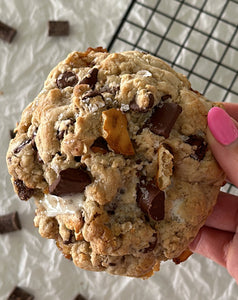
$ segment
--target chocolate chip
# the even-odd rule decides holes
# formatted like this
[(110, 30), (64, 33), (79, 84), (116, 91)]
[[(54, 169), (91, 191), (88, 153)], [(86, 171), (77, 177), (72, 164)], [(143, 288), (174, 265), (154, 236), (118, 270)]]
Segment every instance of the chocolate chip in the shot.
[(19, 217), (17, 212), (16, 212), (0, 216), (0, 234), (16, 231), (21, 229), (21, 225)]
[(85, 298), (80, 294), (79, 294), (73, 299), (76, 300), (86, 300), (86, 298)]
[(147, 121), (147, 125), (152, 132), (158, 135), (162, 135), (166, 138), (168, 138), (171, 131), (179, 115), (182, 111), (182, 107), (175, 103), (164, 103), (164, 104), (157, 106), (149, 120)]
[(73, 87), (74, 86), (78, 83), (78, 79), (76, 74), (75, 73), (70, 71), (66, 71), (66, 72), (60, 74), (56, 80), (56, 83), (59, 89), (63, 89), (69, 86)]
[(91, 98), (98, 96), (101, 96), (103, 100), (104, 100), (104, 99), (103, 95), (99, 92), (95, 90), (91, 90), (93, 91), (89, 91), (84, 94), (82, 98), (82, 101), (86, 101), (84, 100)]
[(11, 293), (7, 299), (8, 300), (33, 300), (34, 298), (35, 297), (31, 294), (27, 292), (26, 291), (19, 287), (15, 287), (13, 291)]
[(143, 179), (138, 186), (137, 191), (137, 202), (142, 211), (156, 221), (163, 220), (164, 218), (164, 204), (165, 196), (164, 192), (159, 190), (156, 185), (152, 182), (144, 182), (144, 180)]
[(75, 242), (75, 238), (74, 231), (70, 230), (70, 235), (68, 240), (63, 241), (63, 244), (68, 245)]
[(94, 69), (91, 69), (85, 77), (81, 80), (79, 84), (85, 84), (89, 85), (92, 89), (94, 89), (97, 82), (98, 70), (97, 68), (92, 68)]
[(76, 169), (72, 168), (68, 168), (68, 169), (61, 171), (58, 178), (56, 180), (49, 188), (49, 193), (57, 196), (61, 196), (78, 193), (82, 193), (86, 187), (88, 185), (91, 183), (91, 179), (87, 171), (83, 170), (80, 168)]
[(149, 247), (146, 248), (142, 250), (143, 253), (147, 253), (152, 251), (154, 250), (157, 243), (157, 233), (155, 233), (151, 236), (153, 237), (153, 241), (151, 242), (149, 242)]
[(95, 153), (100, 153), (104, 154), (108, 152), (109, 152), (107, 141), (102, 137), (98, 137), (94, 142), (92, 146), (91, 145), (91, 150)]
[(13, 153), (16, 154), (20, 152), (24, 147), (25, 145), (29, 144), (32, 140), (33, 139), (28, 139), (24, 141), (18, 146), (18, 147), (13, 150)]
[(153, 94), (150, 93), (148, 94), (149, 102), (147, 107), (139, 107), (139, 106), (136, 101), (136, 95), (134, 98), (130, 103), (129, 106), (132, 111), (139, 112), (148, 112), (150, 108), (152, 108), (154, 104), (154, 98)]
[(192, 146), (196, 147), (196, 148), (193, 155), (192, 153), (191, 156), (193, 159), (201, 161), (204, 157), (206, 153), (207, 149), (207, 144), (202, 137), (195, 135), (191, 135), (185, 142)]
[(0, 21), (0, 38), (9, 43), (11, 43), (17, 32), (15, 29), (7, 25)]
[(69, 35), (69, 22), (67, 21), (49, 21), (48, 24), (48, 35), (51, 36), (65, 36)]

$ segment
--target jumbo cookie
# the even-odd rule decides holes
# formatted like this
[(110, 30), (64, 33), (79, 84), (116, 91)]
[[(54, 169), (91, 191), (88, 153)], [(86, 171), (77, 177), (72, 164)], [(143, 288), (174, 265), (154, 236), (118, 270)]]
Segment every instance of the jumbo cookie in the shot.
[(216, 104), (205, 99), (200, 93), (193, 90), (185, 76), (176, 72), (162, 60), (149, 54), (133, 51), (110, 54), (103, 48), (89, 49), (84, 52), (73, 52), (53, 69), (45, 82), (43, 89), (33, 102), (26, 107), (19, 123), (15, 130), (16, 136), (11, 140), (7, 155), (7, 163), (15, 191), (23, 201), (34, 197), (37, 209), (34, 223), (42, 237), (55, 239), (57, 245), (66, 257), (73, 260), (74, 264), (81, 268), (94, 271), (105, 271), (112, 274), (147, 278), (160, 268), (160, 262), (172, 259), (175, 263), (186, 259), (189, 254), (188, 247), (211, 212), (224, 179), (224, 174), (213, 157), (207, 141), (207, 114), (210, 108)]

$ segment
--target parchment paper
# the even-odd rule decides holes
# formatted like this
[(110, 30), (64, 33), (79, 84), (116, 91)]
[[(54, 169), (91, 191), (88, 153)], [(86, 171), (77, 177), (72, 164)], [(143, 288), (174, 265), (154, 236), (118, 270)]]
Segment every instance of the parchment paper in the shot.
[[(31, 102), (41, 89), (44, 81), (50, 70), (71, 51), (78, 50), (83, 51), (88, 47), (107, 46), (130, 1), (106, 0), (73, 0), (66, 1), (62, 0), (0, 0), (0, 20), (19, 30), (11, 45), (0, 40), (0, 95), (0, 134), (1, 138), (0, 155), (0, 214), (5, 214), (18, 210), (23, 228), (20, 231), (0, 236), (0, 299), (5, 300), (16, 284), (34, 295), (36, 300), (71, 300), (80, 292), (86, 299), (97, 300), (144, 299), (197, 300), (210, 300), (214, 299), (229, 300), (238, 298), (238, 288), (235, 282), (228, 274), (226, 270), (213, 262), (197, 255), (193, 255), (190, 259), (181, 265), (177, 266), (169, 262), (162, 264), (161, 271), (146, 281), (139, 279), (126, 278), (99, 273), (88, 272), (75, 267), (71, 261), (65, 259), (52, 240), (42, 239), (33, 225), (34, 211), (33, 201), (23, 202), (14, 194), (6, 166), (5, 157), (9, 141), (9, 130), (14, 127), (24, 107)], [(70, 20), (70, 37), (47, 37), (47, 24), (48, 20)]]

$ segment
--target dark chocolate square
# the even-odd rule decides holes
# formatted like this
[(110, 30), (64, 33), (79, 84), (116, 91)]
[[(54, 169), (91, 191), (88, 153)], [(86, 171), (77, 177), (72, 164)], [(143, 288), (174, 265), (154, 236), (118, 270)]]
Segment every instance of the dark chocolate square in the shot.
[(48, 24), (48, 35), (51, 36), (65, 36), (69, 35), (69, 22), (67, 21), (49, 21)]
[(9, 43), (11, 43), (13, 39), (17, 32), (15, 29), (7, 25), (0, 21), (0, 38)]

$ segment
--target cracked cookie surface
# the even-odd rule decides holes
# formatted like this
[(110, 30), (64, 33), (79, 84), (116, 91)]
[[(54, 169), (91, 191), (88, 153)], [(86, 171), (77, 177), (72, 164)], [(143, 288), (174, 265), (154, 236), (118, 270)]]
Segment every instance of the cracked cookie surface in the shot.
[(85, 52), (74, 52), (51, 71), (40, 94), (23, 112), (20, 123), (15, 130), (16, 136), (11, 140), (7, 156), (8, 169), (16, 192), (23, 201), (34, 196), (37, 208), (34, 222), (43, 237), (55, 239), (58, 247), (67, 258), (72, 258), (75, 265), (87, 270), (106, 271), (112, 274), (147, 278), (159, 269), (160, 262), (172, 259), (177, 262), (180, 257), (187, 257), (187, 247), (197, 233), (215, 204), (218, 193), (225, 177), (215, 160), (207, 143), (207, 113), (214, 104), (192, 89), (186, 77), (176, 72), (160, 59), (137, 51), (131, 51), (110, 54), (101, 48), (89, 49)]

